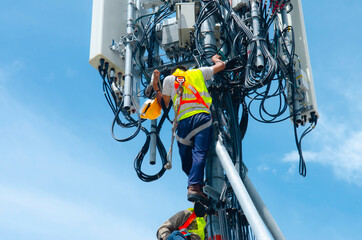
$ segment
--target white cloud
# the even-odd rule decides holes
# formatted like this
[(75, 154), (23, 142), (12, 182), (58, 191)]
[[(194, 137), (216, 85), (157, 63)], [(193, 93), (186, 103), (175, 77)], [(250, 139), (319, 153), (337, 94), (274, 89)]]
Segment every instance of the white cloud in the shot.
[[(319, 125), (316, 129), (316, 134), (314, 137), (309, 139), (311, 147), (319, 150), (307, 150), (303, 151), (303, 155), (306, 162), (313, 163), (318, 163), (324, 166), (331, 167), (335, 176), (339, 179), (362, 186), (362, 128), (351, 129), (349, 126), (333, 122), (329, 118), (327, 122), (322, 118)], [(299, 160), (299, 156), (296, 150), (295, 151), (285, 154), (281, 161), (291, 163), (291, 166), (289, 170), (290, 173), (294, 173)]]
[(271, 170), (270, 169), (270, 167), (264, 164), (259, 166), (258, 166), (257, 170), (260, 172), (263, 172)]

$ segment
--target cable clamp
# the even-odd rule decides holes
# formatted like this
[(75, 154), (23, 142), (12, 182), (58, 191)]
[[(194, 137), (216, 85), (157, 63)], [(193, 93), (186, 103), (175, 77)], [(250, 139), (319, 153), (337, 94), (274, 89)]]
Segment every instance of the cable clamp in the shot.
[(148, 135), (155, 134), (157, 137), (158, 133), (155, 131), (151, 131), (151, 133), (150, 131)]
[(252, 39), (251, 40), (252, 42), (257, 41), (266, 41), (266, 39), (261, 37), (258, 35), (254, 35)]

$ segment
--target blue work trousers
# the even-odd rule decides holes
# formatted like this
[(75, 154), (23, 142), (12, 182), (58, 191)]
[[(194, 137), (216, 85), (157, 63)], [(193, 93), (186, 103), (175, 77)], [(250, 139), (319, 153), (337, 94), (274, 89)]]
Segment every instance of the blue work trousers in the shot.
[[(194, 143), (193, 146), (187, 146), (182, 144), (178, 142), (179, 151), (181, 158), (182, 164), (182, 168), (188, 177), (188, 186), (195, 184), (203, 184), (204, 178), (204, 171), (206, 159), (206, 156), (212, 140), (212, 124), (211, 126), (203, 130), (198, 133), (191, 139)], [(184, 138), (194, 129), (206, 123), (211, 120), (211, 115), (206, 113), (200, 113), (179, 121), (177, 129), (177, 134), (180, 138)]]

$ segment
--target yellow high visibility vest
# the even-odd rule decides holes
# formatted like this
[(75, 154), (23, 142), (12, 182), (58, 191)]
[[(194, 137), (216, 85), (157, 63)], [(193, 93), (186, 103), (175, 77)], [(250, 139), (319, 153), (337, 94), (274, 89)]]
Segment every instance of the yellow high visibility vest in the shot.
[(189, 232), (193, 232), (197, 234), (199, 237), (200, 235), (201, 240), (204, 240), (205, 238), (205, 230), (204, 230), (206, 226), (206, 222), (204, 218), (202, 217), (197, 217), (196, 220), (197, 225), (197, 229), (193, 230), (189, 230)]
[[(181, 233), (185, 235), (186, 234), (185, 230), (189, 232), (191, 232), (195, 233), (199, 236), (201, 240), (204, 240), (205, 238), (205, 234), (204, 230), (206, 226), (206, 222), (204, 218), (202, 217), (196, 217), (195, 213), (193, 208), (189, 208), (188, 210), (192, 212), (192, 213), (182, 226), (179, 227), (179, 229), (181, 232)], [(191, 229), (186, 230), (190, 225), (192, 222), (196, 222), (193, 224), (196, 224), (196, 229), (190, 230)]]
[[(209, 109), (212, 103), (212, 99), (208, 92), (202, 73), (199, 69), (195, 69), (186, 71), (187, 72), (177, 69), (172, 75), (176, 76), (176, 79), (184, 78), (184, 82), (182, 84), (182, 95), (180, 101), (176, 101), (178, 97), (178, 93), (173, 97), (174, 108), (178, 110), (176, 113), (178, 121), (189, 117), (196, 114), (204, 112), (211, 114), (210, 109)], [(176, 93), (180, 85), (179, 81), (175, 80), (175, 88)]]

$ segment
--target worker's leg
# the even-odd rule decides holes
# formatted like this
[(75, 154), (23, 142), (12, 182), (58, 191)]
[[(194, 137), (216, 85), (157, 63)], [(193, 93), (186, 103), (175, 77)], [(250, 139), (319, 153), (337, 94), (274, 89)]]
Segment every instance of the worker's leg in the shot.
[[(183, 169), (189, 177), (188, 186), (199, 183), (202, 184), (203, 182), (205, 161), (206, 155), (212, 140), (212, 127), (208, 127), (210, 128), (205, 129), (197, 134), (192, 139), (194, 142), (194, 147), (186, 146), (178, 142), (179, 150), (182, 162)], [(194, 129), (206, 123), (211, 120), (211, 115), (206, 113), (200, 113), (187, 118), (182, 120), (178, 123), (177, 134), (180, 138), (184, 138)]]
[[(192, 164), (192, 146), (188, 146), (180, 143), (181, 142), (177, 142), (178, 144), (180, 157), (181, 157), (182, 164), (182, 168), (188, 177), (189, 176)], [(193, 121), (193, 117), (190, 117), (179, 121), (177, 129), (177, 135), (182, 138), (185, 138), (193, 128), (192, 129)]]
[[(192, 151), (192, 160), (193, 158), (191, 170), (189, 176), (188, 184), (189, 186), (193, 184), (203, 184), (204, 178), (204, 171), (206, 160), (206, 156), (212, 140), (212, 126), (211, 126), (201, 131), (201, 132), (195, 135), (194, 140), (194, 145)], [(207, 115), (202, 118), (202, 122), (206, 122), (210, 120), (211, 116)]]
[(179, 152), (181, 158), (182, 166), (183, 171), (185, 172), (187, 176), (189, 176), (192, 164), (192, 148), (191, 146), (187, 146), (182, 144), (178, 142)]

